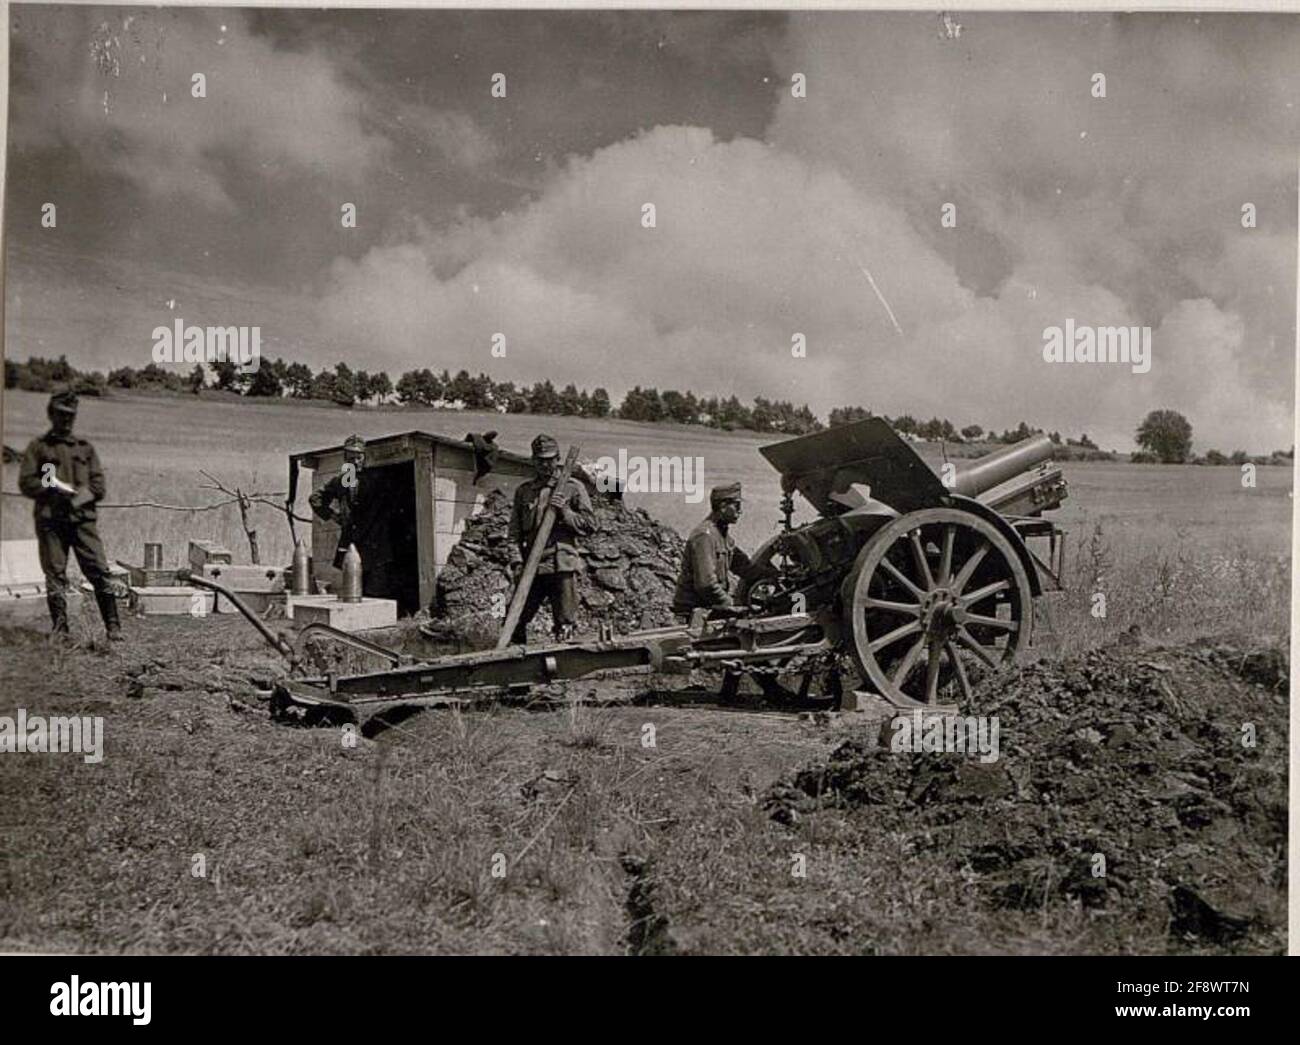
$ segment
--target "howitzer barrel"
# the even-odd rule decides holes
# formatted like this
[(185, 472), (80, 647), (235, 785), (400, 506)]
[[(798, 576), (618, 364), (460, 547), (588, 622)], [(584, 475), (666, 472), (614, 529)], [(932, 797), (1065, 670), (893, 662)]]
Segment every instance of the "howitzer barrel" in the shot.
[(970, 497), (976, 497), (1051, 458), (1055, 447), (1048, 435), (1041, 434), (1016, 443), (976, 459), (958, 471), (952, 488), (954, 492)]

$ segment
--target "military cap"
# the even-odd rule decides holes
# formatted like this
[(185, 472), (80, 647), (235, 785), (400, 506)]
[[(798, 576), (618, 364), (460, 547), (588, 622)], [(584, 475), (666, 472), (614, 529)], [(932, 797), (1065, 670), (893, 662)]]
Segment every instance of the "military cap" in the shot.
[(728, 501), (738, 501), (742, 499), (742, 488), (739, 482), (717, 486), (710, 491), (710, 500), (711, 506), (716, 507)]
[(531, 443), (532, 456), (539, 458), (554, 457), (559, 457), (559, 446), (557, 441), (551, 436), (547, 434), (539, 434)]
[(366, 449), (366, 443), (359, 435), (353, 434), (346, 439), (343, 448), (346, 451), (365, 453)]
[(76, 413), (78, 408), (78, 397), (76, 393), (70, 390), (64, 390), (54, 393), (50, 398), (47, 408), (50, 412), (56, 411), (66, 413)]

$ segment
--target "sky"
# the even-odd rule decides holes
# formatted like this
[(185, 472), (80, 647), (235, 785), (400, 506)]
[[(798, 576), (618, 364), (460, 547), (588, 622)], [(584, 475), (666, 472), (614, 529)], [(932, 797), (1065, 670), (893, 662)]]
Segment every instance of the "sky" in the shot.
[[(313, 11), (51, 7), (10, 7), (11, 71), (6, 210), (6, 337), (10, 357), (61, 354), (84, 367), (145, 366), (159, 323), (260, 325), (264, 354), (397, 373), (421, 366), (608, 389), (616, 401), (632, 384), (807, 402), (821, 417), (842, 404), (1004, 428), (1023, 420), (1125, 450), (1148, 409), (1179, 409), (1192, 423), (1197, 449), (1265, 451), (1293, 444), (1300, 21), (1282, 16), (934, 13)], [(1044, 361), (1044, 330), (1066, 325), (1150, 327), (1152, 367)], [(42, 228), (42, 205), (52, 201), (58, 224)], [(341, 207), (355, 205), (357, 227), (343, 228)], [(206, 97), (192, 96), (193, 74), (204, 74)], [(495, 333), (505, 334), (506, 357), (492, 356)], [(493, 75), (505, 75), (505, 97), (492, 96)]]

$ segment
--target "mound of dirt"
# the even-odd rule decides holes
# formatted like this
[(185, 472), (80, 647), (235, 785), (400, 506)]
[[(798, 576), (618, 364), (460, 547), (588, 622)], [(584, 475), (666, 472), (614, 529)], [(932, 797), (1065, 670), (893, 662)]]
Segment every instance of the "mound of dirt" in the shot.
[[(685, 541), (674, 529), (653, 519), (644, 509), (628, 508), (621, 499), (593, 496), (593, 504), (599, 525), (598, 531), (580, 542), (585, 568), (578, 578), (579, 613), (578, 630), (582, 635), (594, 631), (599, 622), (609, 622), (623, 632), (672, 624), (671, 601)], [(510, 497), (496, 490), (487, 499), (479, 514), (470, 520), (439, 577), (435, 603), (442, 627), (469, 645), (485, 645), (494, 640), (512, 591), (509, 569), (511, 553), (508, 531), (511, 509)], [(544, 608), (532, 622), (531, 635), (549, 635), (551, 624), (549, 610)]]
[(880, 830), (906, 832), (921, 855), (970, 880), (983, 908), (1035, 909), (1065, 899), (1117, 919), (1117, 931), (1131, 920), (1166, 925), (1171, 948), (1268, 951), (1284, 947), (1287, 819), (1287, 676), (1286, 653), (1197, 643), (1172, 649), (1115, 645), (1052, 663), (1039, 662), (981, 688), (966, 714), (997, 717), (1000, 758), (986, 763), (976, 754), (894, 751), (895, 725), (885, 722), (878, 737), (845, 741), (829, 759), (770, 789), (765, 802), (775, 819), (788, 823), (827, 807), (863, 811)]

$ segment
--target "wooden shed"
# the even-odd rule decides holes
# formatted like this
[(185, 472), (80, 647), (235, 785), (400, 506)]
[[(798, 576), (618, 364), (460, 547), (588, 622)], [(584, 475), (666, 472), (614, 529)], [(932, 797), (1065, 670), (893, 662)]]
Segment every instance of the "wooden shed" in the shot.
[[(397, 599), (399, 612), (407, 615), (432, 604), (437, 577), (470, 517), (477, 513), (489, 493), (496, 488), (509, 494), (534, 472), (529, 457), (502, 449), (494, 451), (490, 471), (475, 477), (489, 463), (483, 445), (420, 431), (410, 432), (366, 440), (365, 485), (368, 519), (358, 550), (362, 557), (365, 595)], [(290, 455), (289, 498), (296, 503), (300, 468), (311, 470), (313, 493), (342, 471), (343, 449), (341, 445)], [(337, 583), (337, 572), (331, 567), (340, 531), (336, 522), (315, 519), (312, 526), (311, 552), (316, 577)]]

